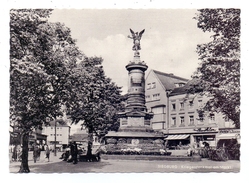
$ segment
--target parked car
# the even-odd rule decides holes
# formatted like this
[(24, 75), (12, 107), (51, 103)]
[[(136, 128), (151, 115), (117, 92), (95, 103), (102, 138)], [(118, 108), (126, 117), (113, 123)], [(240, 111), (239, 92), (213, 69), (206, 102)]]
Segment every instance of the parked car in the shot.
[(93, 144), (91, 148), (92, 148), (92, 154), (91, 156), (87, 154), (88, 150), (88, 146), (79, 146), (79, 151), (78, 155), (79, 157), (79, 161), (100, 161), (101, 157), (100, 157), (102, 153), (105, 153), (106, 152), (105, 147), (104, 145), (98, 144)]

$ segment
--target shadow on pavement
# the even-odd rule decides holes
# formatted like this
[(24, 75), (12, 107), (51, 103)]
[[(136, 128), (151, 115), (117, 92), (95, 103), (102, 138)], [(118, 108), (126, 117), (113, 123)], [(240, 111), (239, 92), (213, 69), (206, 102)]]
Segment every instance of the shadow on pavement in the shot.
[[(59, 162), (45, 162), (39, 163), (33, 164), (35, 163), (29, 164), (30, 173), (90, 173), (88, 172), (98, 173), (98, 170), (100, 170), (106, 166), (111, 164), (107, 162), (79, 162), (76, 164), (70, 163), (63, 161)], [(18, 172), (20, 165), (20, 164), (16, 165), (12, 165), (11, 164), (10, 173), (18, 173)]]

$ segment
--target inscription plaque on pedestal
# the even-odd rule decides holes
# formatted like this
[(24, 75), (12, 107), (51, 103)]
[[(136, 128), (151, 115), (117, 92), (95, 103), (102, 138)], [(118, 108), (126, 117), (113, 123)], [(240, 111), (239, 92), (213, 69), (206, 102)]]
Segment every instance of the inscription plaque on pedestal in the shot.
[(131, 126), (144, 126), (144, 118), (142, 117), (128, 117), (128, 125)]

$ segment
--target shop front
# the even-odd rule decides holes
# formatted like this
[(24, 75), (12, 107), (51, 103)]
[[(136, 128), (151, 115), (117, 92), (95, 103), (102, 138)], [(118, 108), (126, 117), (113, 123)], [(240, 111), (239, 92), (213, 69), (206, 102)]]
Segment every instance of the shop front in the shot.
[(164, 139), (165, 141), (166, 148), (171, 149), (186, 149), (184, 148), (185, 146), (187, 150), (187, 147), (190, 143), (190, 135), (188, 134), (176, 134), (174, 135), (169, 135)]
[(214, 147), (216, 146), (215, 141), (216, 143), (216, 132), (215, 134), (213, 133), (203, 133), (201, 134), (193, 134), (194, 139), (194, 143), (195, 143), (197, 147), (204, 147), (204, 144), (207, 143), (210, 147)]
[(173, 129), (169, 129), (168, 134), (164, 134), (166, 135), (165, 141), (166, 140), (167, 147), (170, 149), (179, 149), (183, 148), (183, 149), (191, 146), (192, 147), (196, 147), (196, 148), (205, 146), (203, 145), (203, 141), (204, 142), (208, 143), (210, 146), (215, 146), (216, 144), (216, 135), (218, 132), (218, 127), (205, 127), (197, 128), (193, 127), (191, 128)]
[(31, 150), (33, 150), (35, 145), (39, 145), (42, 151), (43, 149), (44, 151), (44, 146), (47, 142), (47, 135), (39, 134), (41, 133), (32, 132), (29, 136), (29, 150), (33, 151)]
[(219, 132), (216, 137), (216, 144), (217, 148), (224, 148), (226, 151), (229, 159), (234, 160), (239, 160), (240, 158), (240, 140), (241, 138), (240, 133), (240, 129), (220, 129)]
[(219, 147), (224, 146), (222, 147), (227, 146), (231, 143), (231, 141), (235, 141), (233, 142), (236, 143), (240, 144), (240, 140), (241, 138), (240, 133), (240, 129), (220, 129), (219, 132), (216, 137), (216, 146)]

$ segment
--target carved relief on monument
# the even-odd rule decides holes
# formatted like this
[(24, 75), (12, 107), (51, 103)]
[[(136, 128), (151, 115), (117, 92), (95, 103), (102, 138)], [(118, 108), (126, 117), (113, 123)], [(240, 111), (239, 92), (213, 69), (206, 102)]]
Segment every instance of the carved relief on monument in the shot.
[(132, 145), (138, 145), (139, 143), (139, 139), (132, 139), (131, 142)]

